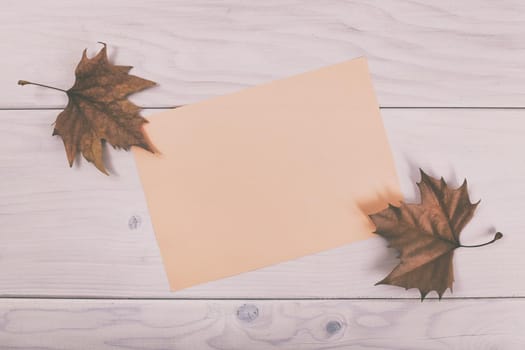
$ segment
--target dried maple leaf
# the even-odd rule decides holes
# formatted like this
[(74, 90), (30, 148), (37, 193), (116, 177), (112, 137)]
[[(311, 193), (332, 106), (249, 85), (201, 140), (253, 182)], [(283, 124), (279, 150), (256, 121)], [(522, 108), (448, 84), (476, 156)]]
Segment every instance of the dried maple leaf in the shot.
[(398, 250), (400, 262), (387, 277), (376, 284), (388, 284), (408, 288), (418, 288), (421, 294), (421, 301), (431, 291), (436, 291), (440, 299), (445, 291), (452, 286), (454, 280), (452, 262), (454, 250), (459, 247), (478, 247), (492, 243), (503, 236), (498, 231), (491, 242), (473, 246), (465, 246), (460, 243), (459, 235), (466, 224), (470, 221), (479, 202), (472, 204), (468, 196), (466, 179), (458, 189), (449, 188), (443, 178), (439, 180), (429, 176), (421, 170), (421, 181), (417, 184), (421, 194), (421, 204), (409, 204), (403, 203), (398, 207), (392, 205), (380, 212), (369, 215), (376, 227), (376, 233), (388, 240), (389, 246)]
[(69, 100), (65, 109), (60, 113), (55, 121), (53, 135), (58, 135), (62, 138), (66, 151), (68, 162), (71, 167), (78, 153), (81, 152), (85, 159), (92, 163), (102, 172), (108, 175), (103, 160), (103, 143), (107, 142), (115, 148), (121, 148), (127, 150), (132, 146), (139, 146), (153, 153), (156, 151), (143, 130), (143, 124), (148, 121), (140, 115), (140, 108), (127, 99), (128, 95), (155, 86), (154, 82), (128, 74), (132, 66), (120, 66), (111, 64), (108, 60), (105, 43), (103, 47), (96, 56), (88, 59), (85, 49), (75, 72), (76, 79), (73, 87), (66, 91), (61, 89), (21, 80), (17, 84), (24, 85), (32, 84), (65, 92)]

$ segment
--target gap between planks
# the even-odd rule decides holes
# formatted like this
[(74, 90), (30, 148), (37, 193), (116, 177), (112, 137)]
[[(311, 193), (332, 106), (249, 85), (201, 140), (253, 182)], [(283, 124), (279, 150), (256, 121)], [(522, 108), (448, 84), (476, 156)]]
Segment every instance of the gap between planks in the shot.
[[(416, 300), (420, 301), (420, 298), (414, 297), (394, 297), (390, 298), (382, 297), (267, 297), (269, 298), (261, 297), (155, 297), (111, 296), (88, 296), (34, 295), (2, 295), (0, 300), (19, 299), (59, 300), (126, 300), (153, 301), (157, 300), (162, 301), (166, 301), (170, 300), (177, 301), (405, 301)], [(488, 296), (483, 297), (442, 297), (441, 302), (451, 301), (472, 300), (525, 300), (525, 296)], [(436, 301), (440, 298), (434, 297), (428, 297), (424, 299)]]
[[(501, 106), (380, 106), (379, 109), (395, 109), (399, 110), (401, 109), (420, 110), (435, 109), (437, 110), (442, 109), (475, 110), (521, 110), (525, 109), (525, 106), (507, 106), (509, 107)], [(0, 107), (0, 111), (28, 111), (59, 110), (63, 110), (66, 106), (58, 107)], [(139, 107), (143, 110), (163, 110), (174, 109), (185, 105), (176, 105), (174, 106), (145, 106)]]

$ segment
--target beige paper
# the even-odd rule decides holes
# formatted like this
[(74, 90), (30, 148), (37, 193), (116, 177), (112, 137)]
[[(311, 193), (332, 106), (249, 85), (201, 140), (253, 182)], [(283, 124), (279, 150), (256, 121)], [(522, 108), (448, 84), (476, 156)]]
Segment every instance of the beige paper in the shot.
[(155, 156), (135, 147), (134, 153), (171, 289), (176, 290), (259, 268), (339, 246), (370, 237), (373, 227), (365, 214), (382, 209), (390, 202), (397, 202), (401, 197), (393, 161), (374, 94), (365, 59), (360, 58), (292, 77), (150, 116), (146, 131), (163, 155)]

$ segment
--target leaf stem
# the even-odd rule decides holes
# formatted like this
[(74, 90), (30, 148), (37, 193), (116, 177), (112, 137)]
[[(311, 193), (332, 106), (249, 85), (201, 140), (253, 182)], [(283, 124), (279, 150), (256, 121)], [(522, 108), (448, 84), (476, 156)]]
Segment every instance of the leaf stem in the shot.
[(50, 86), (37, 83), (35, 83), (23, 80), (19, 80), (18, 83), (18, 84), (23, 86), (24, 85), (34, 85), (42, 87), (56, 90), (61, 91), (65, 93), (67, 93), (67, 91), (62, 89)]
[(459, 247), (469, 248), (473, 248), (485, 246), (491, 244), (500, 239), (504, 236), (503, 235), (501, 232), (497, 232), (492, 240), (488, 242), (482, 244), (474, 245), (468, 246), (470, 245), (459, 245)]

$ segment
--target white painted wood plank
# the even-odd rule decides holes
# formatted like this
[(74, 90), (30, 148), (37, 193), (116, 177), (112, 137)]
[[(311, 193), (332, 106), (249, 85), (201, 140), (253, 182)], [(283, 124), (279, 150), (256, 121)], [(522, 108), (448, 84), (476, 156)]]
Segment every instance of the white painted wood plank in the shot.
[(271, 349), (419, 349), (457, 349), (466, 350), (491, 349), (520, 350), (525, 347), (525, 300), (461, 300), (442, 302), (394, 301), (152, 301), (52, 300), (0, 300), (0, 343), (3, 349), (79, 349), (137, 349), (146, 350), (193, 349), (197, 350), (238, 349), (264, 350)]
[(368, 57), (380, 104), (384, 106), (523, 106), (525, 99), (525, 2), (518, 0), (492, 1), (467, 0), (459, 2), (454, 0), (433, 1), (330, 0), (321, 2), (293, 0), (249, 1), (231, 0), (218, 2), (209, 0), (154, 0), (145, 2), (137, 0), (84, 0), (72, 2), (65, 0), (51, 0), (44, 3), (34, 0), (4, 0), (0, 13), (0, 73), (0, 107), (36, 107), (65, 105), (65, 97), (55, 91), (15, 86), (20, 78), (67, 88), (73, 84), (73, 71), (85, 46), (91, 54), (100, 48), (96, 41), (106, 41), (110, 46), (110, 54), (116, 63), (135, 65), (134, 73), (158, 82), (161, 86), (133, 97), (142, 106), (169, 106), (188, 103), (363, 55)]
[[(140, 184), (131, 155), (125, 152), (107, 151), (116, 173), (109, 177), (103, 176), (87, 163), (68, 169), (61, 140), (51, 137), (51, 125), (57, 111), (0, 111), (0, 135), (3, 145), (0, 149), (0, 282), (0, 295), (34, 295), (142, 297), (236, 297), (240, 298), (335, 297), (418, 297), (417, 291), (387, 286), (373, 286), (377, 282), (396, 265), (395, 252), (386, 249), (386, 244), (380, 237), (174, 293), (169, 291)], [(452, 184), (459, 184), (465, 176), (469, 181), (472, 200), (483, 199), (473, 220), (462, 235), (464, 244), (475, 244), (490, 240), (496, 229), (504, 233), (506, 237), (492, 246), (476, 249), (459, 249), (455, 255), (456, 282), (453, 297), (525, 296), (525, 224), (522, 213), (522, 204), (525, 200), (525, 159), (522, 154), (525, 147), (525, 110), (425, 110), (382, 110), (406, 200), (416, 200), (414, 181), (418, 180), (417, 168), (421, 166), (432, 175), (443, 175)], [(128, 222), (134, 215), (142, 219), (137, 229), (129, 229)]]

